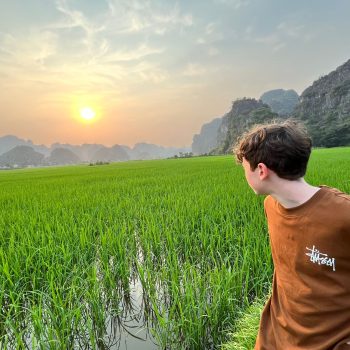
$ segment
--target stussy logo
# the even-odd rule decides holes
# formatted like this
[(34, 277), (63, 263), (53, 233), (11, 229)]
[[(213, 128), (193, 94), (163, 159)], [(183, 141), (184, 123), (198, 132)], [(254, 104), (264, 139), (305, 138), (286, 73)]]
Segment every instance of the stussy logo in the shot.
[(333, 268), (333, 271), (335, 271), (335, 258), (329, 258), (327, 254), (323, 253), (316, 249), (314, 245), (313, 245), (312, 249), (307, 247), (305, 248), (310, 252), (305, 253), (306, 255), (310, 257), (310, 261), (319, 265), (325, 265), (329, 266)]

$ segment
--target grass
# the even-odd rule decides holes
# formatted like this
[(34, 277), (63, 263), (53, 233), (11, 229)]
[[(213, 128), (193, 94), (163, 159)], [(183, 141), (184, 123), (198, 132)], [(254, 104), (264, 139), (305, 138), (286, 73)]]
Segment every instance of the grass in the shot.
[[(214, 349), (229, 340), (228, 329), (232, 329), (243, 311), (247, 309), (256, 298), (263, 299), (269, 290), (273, 269), (263, 206), (263, 197), (256, 197), (245, 182), (243, 169), (235, 164), (230, 156), (116, 163), (98, 167), (80, 166), (17, 170), (0, 172), (0, 348), (17, 349), (29, 347), (41, 349), (107, 349), (113, 340), (107, 338), (108, 320), (113, 319), (121, 323), (133, 312), (132, 283), (137, 280), (142, 286), (142, 317), (160, 348), (175, 349)], [(327, 184), (350, 193), (350, 183), (348, 179), (350, 148), (314, 150), (306, 180), (314, 184)]]
[(266, 300), (264, 299), (257, 299), (250, 305), (249, 305), (245, 311), (241, 312), (239, 317), (235, 324), (233, 331), (230, 334), (231, 340), (222, 346), (222, 350), (253, 350), (255, 345), (257, 334), (258, 334), (260, 317)]
[(271, 290), (265, 298), (255, 299), (244, 311), (240, 311), (238, 318), (233, 328), (229, 334), (231, 338), (230, 341), (222, 345), (222, 350), (253, 350), (255, 345), (257, 335), (258, 335), (260, 319), (264, 306), (268, 299), (271, 293)]

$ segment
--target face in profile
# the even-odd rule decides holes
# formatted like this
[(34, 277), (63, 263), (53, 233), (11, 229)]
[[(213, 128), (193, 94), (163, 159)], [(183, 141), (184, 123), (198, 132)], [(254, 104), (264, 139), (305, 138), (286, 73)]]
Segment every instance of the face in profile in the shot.
[(257, 168), (253, 171), (251, 169), (249, 162), (244, 158), (243, 157), (242, 165), (244, 169), (245, 175), (247, 182), (252, 189), (256, 194), (266, 194), (265, 190), (264, 189), (264, 184), (263, 180), (265, 178), (260, 176), (264, 173), (264, 169), (261, 168), (266, 167), (265, 165), (259, 167), (260, 163), (259, 164)]

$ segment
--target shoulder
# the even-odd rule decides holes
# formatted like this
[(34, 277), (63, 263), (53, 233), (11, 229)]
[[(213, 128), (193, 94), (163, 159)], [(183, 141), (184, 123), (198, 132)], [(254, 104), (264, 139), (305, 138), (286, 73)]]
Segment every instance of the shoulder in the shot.
[(350, 195), (336, 188), (331, 187), (324, 185), (319, 185), (326, 193), (322, 200), (322, 205), (324, 216), (326, 216), (331, 220), (336, 221), (340, 221), (344, 223), (346, 227), (350, 228)]
[(340, 203), (344, 203), (345, 206), (350, 206), (350, 194), (343, 192), (336, 188), (330, 187), (326, 185), (320, 185), (319, 187), (321, 188), (328, 193), (328, 200), (332, 200), (337, 202)]

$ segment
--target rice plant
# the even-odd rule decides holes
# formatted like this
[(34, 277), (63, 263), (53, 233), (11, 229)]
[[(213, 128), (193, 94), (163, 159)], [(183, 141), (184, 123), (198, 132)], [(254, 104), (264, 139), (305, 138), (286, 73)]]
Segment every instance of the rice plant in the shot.
[[(235, 164), (232, 156), (219, 156), (181, 159), (142, 161), (108, 164), (102, 167), (80, 166), (0, 171), (0, 349), (106, 349), (123, 344), (127, 336), (130, 344), (138, 340), (140, 349), (215, 349), (229, 339), (229, 333), (241, 313), (257, 298), (264, 298), (269, 290), (273, 270), (263, 206), (263, 197), (257, 197), (246, 184), (242, 167)], [(313, 184), (327, 184), (350, 193), (349, 170), (350, 148), (314, 150), (307, 178)]]

